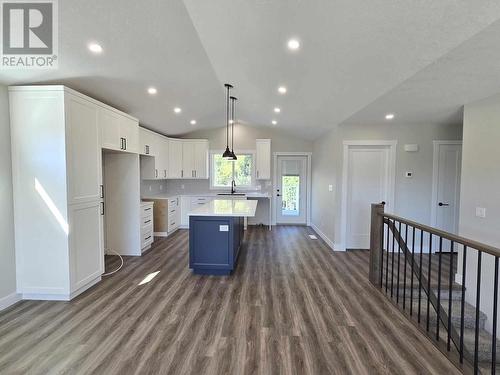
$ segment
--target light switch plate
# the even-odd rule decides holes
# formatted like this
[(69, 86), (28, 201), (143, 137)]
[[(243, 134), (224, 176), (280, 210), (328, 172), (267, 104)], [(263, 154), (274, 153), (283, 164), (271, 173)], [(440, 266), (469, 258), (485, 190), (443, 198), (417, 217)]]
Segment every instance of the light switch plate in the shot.
[(329, 184), (331, 185), (328, 185), (328, 191), (331, 192), (333, 191), (333, 185)]
[(219, 225), (219, 231), (222, 232), (228, 232), (229, 230), (229, 226), (227, 225)]
[(476, 207), (476, 217), (485, 218), (486, 218), (486, 208), (480, 207)]

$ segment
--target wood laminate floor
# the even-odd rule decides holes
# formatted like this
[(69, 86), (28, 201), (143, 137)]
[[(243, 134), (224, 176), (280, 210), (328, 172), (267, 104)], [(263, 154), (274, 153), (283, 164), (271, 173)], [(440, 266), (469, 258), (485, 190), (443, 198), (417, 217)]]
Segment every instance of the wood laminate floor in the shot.
[[(320, 240), (311, 240), (306, 236), (313, 231), (307, 227), (279, 226), (271, 232), (262, 228), (250, 228), (247, 232), (247, 244), (242, 251), (237, 270), (231, 277), (195, 276), (188, 269), (188, 231), (179, 231), (167, 239), (158, 239), (151, 251), (141, 258), (127, 258), (123, 269), (70, 302), (23, 301), (0, 313), (0, 374), (332, 374), (453, 374), (459, 372), (381, 293), (370, 285), (367, 279), (369, 254), (365, 251), (334, 253)], [(107, 270), (117, 266), (116, 258), (107, 258)], [(139, 285), (147, 275), (159, 272), (150, 282)]]

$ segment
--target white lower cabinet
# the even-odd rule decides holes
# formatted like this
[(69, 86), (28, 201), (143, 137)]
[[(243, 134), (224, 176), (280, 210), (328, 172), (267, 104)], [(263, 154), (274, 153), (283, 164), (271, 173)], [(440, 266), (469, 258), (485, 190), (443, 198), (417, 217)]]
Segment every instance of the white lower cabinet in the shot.
[(154, 240), (154, 202), (142, 202), (141, 205), (141, 253), (151, 248), (151, 246)]
[(69, 207), (69, 227), (72, 228), (69, 234), (70, 247), (69, 248), (71, 273), (71, 283), (70, 292), (73, 294), (93, 281), (99, 278), (104, 271), (103, 227), (101, 203), (99, 201), (73, 205)]

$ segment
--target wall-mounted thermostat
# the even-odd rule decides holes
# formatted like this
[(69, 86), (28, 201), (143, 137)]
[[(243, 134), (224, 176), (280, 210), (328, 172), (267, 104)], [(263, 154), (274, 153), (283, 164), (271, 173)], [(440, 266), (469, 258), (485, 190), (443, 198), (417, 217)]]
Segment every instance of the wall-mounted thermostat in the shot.
[(420, 149), (419, 148), (418, 144), (405, 144), (404, 146), (404, 150), (407, 152), (416, 152)]
[(413, 176), (413, 172), (409, 171), (406, 171), (405, 176), (407, 178), (412, 178)]

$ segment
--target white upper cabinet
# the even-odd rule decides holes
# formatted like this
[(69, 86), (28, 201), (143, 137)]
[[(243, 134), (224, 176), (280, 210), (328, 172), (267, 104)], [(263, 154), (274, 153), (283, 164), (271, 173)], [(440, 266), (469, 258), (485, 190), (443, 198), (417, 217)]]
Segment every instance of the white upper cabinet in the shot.
[(155, 137), (155, 143), (154, 141), (156, 151), (155, 160), (155, 175), (157, 179), (164, 179), (168, 178), (169, 164), (169, 139), (161, 135), (156, 134)]
[(167, 171), (167, 177), (170, 179), (178, 179), (183, 178), (183, 141), (179, 140), (169, 139), (168, 148), (168, 165), (169, 167)]
[(157, 156), (156, 139), (157, 134), (141, 127), (139, 129), (139, 153), (142, 155)]
[(101, 196), (102, 173), (101, 172), (101, 150), (99, 136), (99, 128), (97, 120), (98, 110), (97, 106), (89, 101), (73, 95), (65, 95), (66, 137), (66, 152), (68, 183), (68, 204), (74, 204), (98, 200)]
[(147, 130), (143, 128), (139, 128), (140, 136), (140, 146), (139, 146), (141, 157), (141, 175), (142, 179), (150, 180), (157, 179), (168, 179), (169, 161), (169, 139), (157, 133)]
[(98, 121), (101, 132), (102, 148), (120, 151), (124, 151), (134, 153), (139, 153), (139, 134), (138, 121), (132, 118), (111, 109), (103, 107), (100, 107), (98, 112)]
[(208, 179), (209, 175), (209, 159), (208, 161), (209, 155), (209, 144), (207, 140), (202, 140), (194, 142), (194, 177), (198, 179)]
[(208, 140), (182, 140), (182, 178), (187, 179), (208, 179)]
[(256, 178), (262, 180), (267, 180), (271, 179), (271, 139), (256, 139)]

